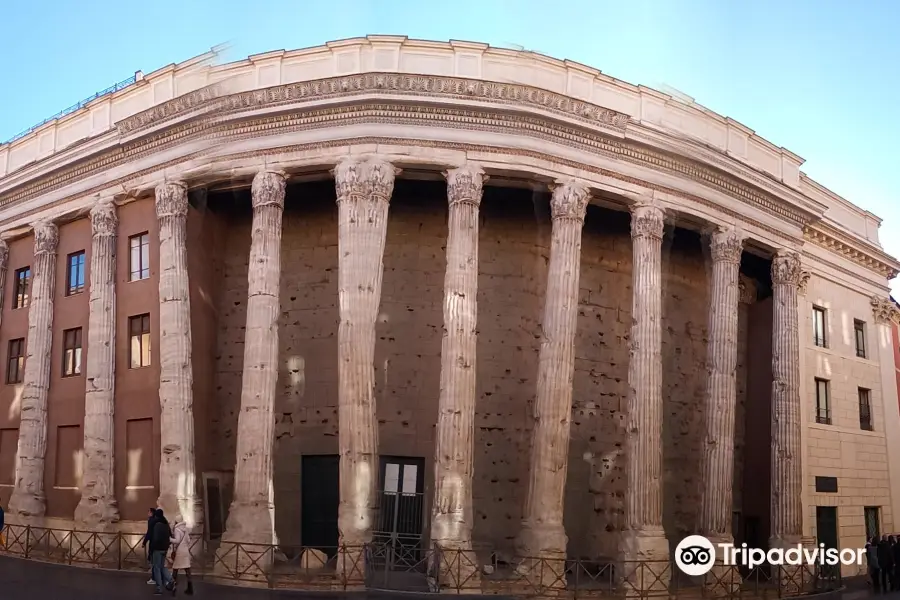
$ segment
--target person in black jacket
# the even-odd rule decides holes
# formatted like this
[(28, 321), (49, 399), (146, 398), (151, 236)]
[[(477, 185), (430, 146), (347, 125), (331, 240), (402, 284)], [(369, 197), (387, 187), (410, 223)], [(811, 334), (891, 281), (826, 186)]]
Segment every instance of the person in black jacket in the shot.
[(877, 546), (877, 554), (881, 577), (880, 588), (885, 593), (892, 591), (894, 569), (893, 550), (891, 546), (887, 535), (883, 535)]
[(900, 542), (894, 536), (890, 536), (889, 540), (891, 544), (891, 548), (893, 557), (894, 569), (894, 590), (900, 590)]
[(173, 578), (166, 566), (166, 555), (168, 551), (172, 534), (171, 529), (162, 509), (157, 509), (155, 513), (155, 520), (151, 534), (149, 544), (153, 569), (153, 575), (156, 586), (155, 595), (161, 595), (163, 585), (174, 595), (176, 591)]
[(149, 578), (146, 584), (155, 584), (150, 549), (149, 544), (151, 536), (156, 520), (156, 507), (152, 507), (148, 509), (147, 528), (145, 535), (142, 542), (142, 548), (144, 549), (149, 572)]

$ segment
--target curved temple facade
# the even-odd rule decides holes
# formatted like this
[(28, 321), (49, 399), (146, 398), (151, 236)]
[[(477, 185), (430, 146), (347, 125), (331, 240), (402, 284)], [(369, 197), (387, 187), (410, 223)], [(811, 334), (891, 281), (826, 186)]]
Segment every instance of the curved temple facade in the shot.
[(214, 53), (156, 71), (0, 148), (1, 291), (0, 496), (10, 522), (109, 531), (141, 531), (146, 510), (157, 503), (211, 539), (336, 551), (339, 544), (398, 543), (419, 552), (433, 544), (471, 554), (475, 565), (496, 558), (528, 571), (532, 559), (665, 560), (679, 539), (691, 533), (758, 546), (821, 542), (859, 548), (867, 534), (894, 532), (900, 507), (900, 427), (888, 282), (900, 266), (878, 243), (879, 219), (804, 176), (800, 158), (698, 105), (613, 79), (583, 65), (471, 43), (441, 43), (373, 36), (217, 65)]

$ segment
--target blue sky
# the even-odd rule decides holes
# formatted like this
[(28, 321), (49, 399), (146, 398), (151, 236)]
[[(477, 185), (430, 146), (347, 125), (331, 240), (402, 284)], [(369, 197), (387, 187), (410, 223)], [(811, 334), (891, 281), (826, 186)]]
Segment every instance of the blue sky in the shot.
[(787, 148), (808, 160), (802, 170), (824, 185), (885, 219), (880, 234), (886, 250), (900, 257), (900, 203), (896, 202), (900, 163), (895, 144), (900, 137), (900, 35), (900, 4), (891, 0), (754, 0), (604, 0), (584, 1), (492, 0), (443, 2), (387, 0), (241, 0), (156, 0), (146, 3), (87, 0), (75, 8), (71, 2), (36, 0), (4, 5), (0, 37), (0, 141), (139, 70), (146, 72), (197, 55), (220, 43), (229, 42), (231, 59), (269, 50), (301, 48), (336, 39), (376, 33), (440, 40), (457, 39), (512, 45), (588, 64), (614, 77), (654, 87), (672, 86), (711, 109), (741, 122), (774, 143)]

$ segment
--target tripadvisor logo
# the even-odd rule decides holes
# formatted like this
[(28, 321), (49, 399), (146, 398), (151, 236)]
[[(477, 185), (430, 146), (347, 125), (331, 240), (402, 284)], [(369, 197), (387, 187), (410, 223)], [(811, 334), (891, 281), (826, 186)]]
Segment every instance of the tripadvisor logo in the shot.
[(690, 576), (700, 576), (710, 571), (719, 558), (722, 565), (729, 566), (744, 566), (751, 569), (763, 564), (800, 566), (805, 564), (834, 566), (839, 565), (860, 565), (864, 563), (865, 549), (845, 549), (827, 548), (822, 544), (815, 548), (804, 547), (800, 544), (786, 548), (774, 548), (767, 551), (757, 548), (748, 548), (746, 544), (736, 547), (732, 544), (718, 544), (714, 546), (710, 540), (701, 535), (694, 535), (684, 538), (675, 549), (675, 563), (681, 571)]

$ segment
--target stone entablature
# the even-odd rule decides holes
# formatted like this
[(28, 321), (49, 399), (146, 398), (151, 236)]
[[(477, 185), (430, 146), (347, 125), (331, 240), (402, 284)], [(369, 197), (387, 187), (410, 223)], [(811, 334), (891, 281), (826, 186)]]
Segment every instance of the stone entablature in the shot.
[[(740, 124), (701, 107), (640, 86), (632, 86), (577, 63), (467, 42), (424, 42), (396, 36), (368, 36), (297, 51), (267, 53), (225, 65), (209, 66), (216, 52), (150, 74), (132, 86), (105, 97), (6, 146), (0, 146), (0, 206), (27, 203), (93, 173), (101, 174), (126, 164), (144, 163), (151, 154), (157, 157), (157, 168), (173, 166), (158, 160), (175, 145), (196, 141), (223, 141), (222, 122), (230, 119), (223, 113), (215, 124), (198, 122), (198, 116), (209, 110), (247, 117), (247, 110), (270, 117), (249, 130), (229, 132), (228, 137), (271, 135), (276, 128), (321, 128), (350, 122), (346, 115), (320, 114), (318, 124), (284, 121), (303, 118), (298, 115), (274, 115), (300, 103), (325, 106), (337, 99), (393, 99), (389, 104), (407, 106), (405, 116), (394, 109), (394, 124), (416, 124), (427, 117), (409, 106), (408, 99), (440, 98), (444, 103), (460, 105), (459, 113), (470, 113), (473, 106), (482, 108), (511, 107), (550, 128), (558, 139), (577, 137), (582, 149), (655, 168), (697, 181), (804, 228), (808, 239), (824, 247), (833, 248), (858, 264), (889, 279), (900, 267), (877, 245), (877, 217), (855, 207), (807, 179), (798, 171), (803, 160), (784, 149), (775, 147)], [(674, 150), (684, 158), (675, 167), (652, 151), (654, 147)], [(830, 221), (850, 214), (847, 233), (831, 231)], [(356, 116), (359, 123), (384, 122), (377, 106), (369, 116)], [(591, 133), (596, 142), (585, 145), (585, 133)], [(60, 170), (51, 177), (40, 177), (51, 168)], [(483, 128), (498, 128), (481, 117)], [(431, 111), (435, 122), (448, 119)], [(518, 119), (523, 130), (535, 127)], [(124, 179), (134, 179), (136, 167)], [(639, 157), (641, 147), (651, 152)]]

